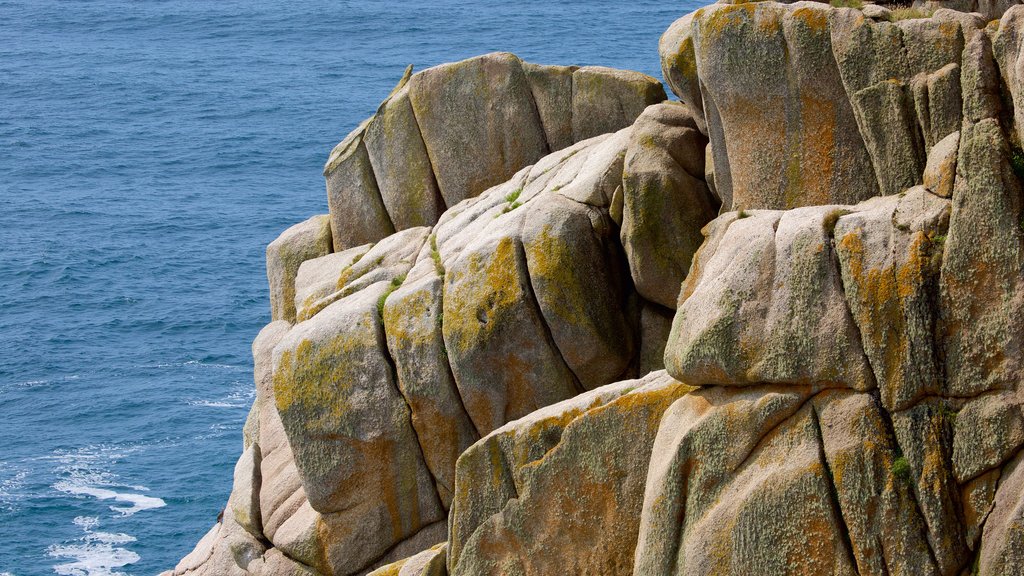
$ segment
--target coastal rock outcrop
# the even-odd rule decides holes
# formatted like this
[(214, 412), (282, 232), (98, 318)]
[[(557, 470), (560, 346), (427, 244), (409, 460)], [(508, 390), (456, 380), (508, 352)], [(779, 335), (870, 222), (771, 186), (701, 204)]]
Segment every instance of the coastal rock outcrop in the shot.
[(330, 213), (291, 228), (267, 250), (273, 319), (253, 343), (257, 393), (224, 517), (172, 574), (352, 575), (751, 574), (1000, 576), (1024, 573), (1024, 374), (1024, 154), (1021, 150), (1023, 7), (997, 2), (920, 2), (914, 7), (835, 7), (822, 3), (717, 3), (680, 18), (662, 36), (659, 49), (665, 80), (681, 102), (667, 102), (657, 81), (631, 71), (528, 64), (501, 52), (406, 75), (378, 111), (332, 151), (326, 170)]
[(569, 67), (528, 64), (511, 53), (492, 53), (460, 62), (439, 65), (412, 75), (411, 68), (376, 112), (333, 149), (324, 170), (335, 247), (340, 250), (383, 239), (391, 233), (410, 227), (434, 225), (447, 209), (511, 178), (518, 170), (576, 142), (629, 126), (647, 105), (663, 101), (666, 95), (658, 80), (639, 73), (600, 67)]

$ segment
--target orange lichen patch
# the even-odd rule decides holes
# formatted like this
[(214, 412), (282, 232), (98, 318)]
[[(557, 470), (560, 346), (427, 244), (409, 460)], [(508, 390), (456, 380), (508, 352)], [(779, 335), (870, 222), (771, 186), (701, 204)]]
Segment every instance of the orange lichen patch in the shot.
[(781, 167), (784, 160), (780, 157), (791, 149), (788, 145), (785, 99), (762, 94), (755, 98), (735, 94), (720, 105), (723, 131), (732, 174), (734, 205), (754, 206), (772, 208), (763, 204), (764, 189), (768, 186), (765, 180), (767, 173), (762, 167), (770, 166)]
[(788, 157), (786, 171), (788, 184), (784, 197), (785, 206), (789, 208), (800, 206), (828, 203), (831, 196), (832, 175), (834, 169), (836, 149), (836, 120), (835, 103), (805, 91), (800, 96), (800, 129), (792, 133), (791, 148), (800, 152), (792, 154)]
[(701, 44), (706, 45), (719, 40), (728, 28), (739, 28), (750, 22), (754, 17), (757, 9), (756, 4), (748, 3), (746, 4), (718, 5), (705, 18), (705, 13), (695, 14), (694, 18), (699, 24), (700, 32), (705, 41)]
[(792, 11), (791, 15), (793, 19), (801, 23), (809, 29), (818, 33), (823, 33), (828, 31), (828, 10), (815, 8), (802, 7)]

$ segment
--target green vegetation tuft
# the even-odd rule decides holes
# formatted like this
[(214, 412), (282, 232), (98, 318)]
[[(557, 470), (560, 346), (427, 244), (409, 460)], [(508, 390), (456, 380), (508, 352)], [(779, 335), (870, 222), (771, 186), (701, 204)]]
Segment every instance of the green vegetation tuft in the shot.
[(892, 473), (899, 479), (905, 481), (909, 481), (910, 477), (910, 467), (907, 459), (903, 456), (899, 456), (894, 461), (892, 465)]
[(522, 192), (522, 187), (521, 187), (506, 195), (505, 200), (509, 203), (514, 203), (518, 198)]
[(379, 298), (377, 302), (377, 309), (381, 318), (383, 318), (383, 313), (386, 301), (389, 296), (402, 285), (407, 275), (403, 274), (392, 280), (383, 294)]
[(823, 221), (823, 227), (827, 235), (830, 237), (834, 236), (835, 227), (838, 221), (841, 217), (850, 213), (850, 210), (840, 209), (836, 209), (829, 212), (825, 217)]
[(837, 8), (850, 8), (861, 9), (865, 6), (863, 0), (831, 0), (830, 5)]
[(935, 10), (896, 5), (892, 7), (891, 12), (889, 15), (889, 21), (893, 22), (902, 20), (919, 19), (931, 18)]
[(746, 218), (750, 216), (745, 210), (741, 208), (738, 212), (737, 217), (737, 219), (742, 219)]
[(1014, 146), (1010, 152), (1010, 162), (1012, 170), (1018, 179), (1024, 180), (1024, 152), (1021, 148)]
[(958, 412), (943, 402), (938, 404), (938, 413), (943, 420), (951, 424), (955, 422)]
[(445, 274), (445, 269), (442, 262), (438, 249), (437, 250), (436, 234), (432, 234), (430, 237), (431, 257), (434, 263), (435, 269), (437, 273), (440, 277), (444, 278)]

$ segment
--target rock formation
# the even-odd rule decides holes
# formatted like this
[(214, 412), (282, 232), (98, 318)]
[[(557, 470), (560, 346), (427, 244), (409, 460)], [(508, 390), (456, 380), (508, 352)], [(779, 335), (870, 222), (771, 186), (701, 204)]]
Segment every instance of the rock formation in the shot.
[(763, 2), (718, 3), (682, 17), (664, 33), (659, 48), (664, 77), (678, 101), (667, 101), (659, 82), (635, 72), (528, 64), (509, 54), (494, 54), (407, 74), (375, 113), (332, 151), (325, 170), (329, 212), (290, 228), (266, 250), (273, 320), (253, 343), (257, 392), (224, 518), (169, 575), (463, 575), (634, 574), (1024, 575), (1024, 154), (1020, 150), (1024, 117), (1024, 8), (1007, 2), (928, 1), (911, 8)]

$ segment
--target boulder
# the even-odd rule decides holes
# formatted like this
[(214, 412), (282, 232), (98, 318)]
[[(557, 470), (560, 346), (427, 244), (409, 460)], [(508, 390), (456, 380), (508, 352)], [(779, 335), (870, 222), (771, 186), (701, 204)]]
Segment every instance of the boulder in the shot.
[(579, 142), (601, 134), (617, 131), (628, 126), (650, 105), (663, 101), (667, 98), (659, 80), (638, 72), (595, 66), (586, 66), (572, 71), (572, 132), (574, 141)]
[(446, 563), (446, 556), (447, 542), (432, 547), (412, 556), (387, 565), (370, 572), (367, 576), (447, 576)]
[(372, 248), (372, 243), (304, 261), (299, 267), (295, 280), (295, 292), (294, 305), (296, 312), (296, 321), (305, 321), (327, 304), (318, 305), (339, 290), (339, 281), (343, 281), (342, 275)]
[[(726, 209), (783, 208), (836, 203), (854, 203), (878, 194), (872, 166), (834, 55), (829, 21), (834, 9), (818, 3), (802, 2), (786, 5), (769, 2), (737, 4), (717, 4), (697, 10), (692, 17), (691, 30), (696, 72), (699, 82), (714, 162), (715, 187)], [(675, 64), (683, 69), (669, 77), (691, 77), (685, 55)]]
[(977, 573), (981, 576), (1005, 575), (1010, 576), (1024, 574), (1024, 463), (1024, 452), (1016, 456), (1005, 468), (992, 508), (985, 523), (977, 566)]
[(331, 225), (329, 216), (324, 215), (313, 217), (289, 228), (267, 246), (266, 253), (267, 276), (270, 289), (271, 315), (273, 320), (295, 321), (296, 313), (294, 304), (295, 298), (295, 279), (301, 264), (306, 261), (332, 253)]
[(496, 430), (468, 449), (459, 460), (455, 501), (451, 511), (448, 567), (451, 574), (629, 574), (637, 535), (645, 471), (662, 412), (676, 399), (693, 390), (660, 372), (642, 379), (608, 385), (540, 410)]
[(324, 168), (334, 247), (339, 251), (380, 240), (395, 231), (382, 198), (364, 140), (365, 130), (373, 118), (369, 118), (358, 127), (333, 149)]
[(959, 147), (960, 131), (954, 131), (934, 145), (929, 154), (923, 176), (924, 186), (932, 193), (943, 198), (950, 198), (953, 193), (953, 188), (956, 171), (957, 155)]
[(399, 388), (411, 412), (412, 424), (423, 452), (424, 461), (433, 475), (441, 501), (446, 508), (450, 505), (455, 483), (455, 467), (458, 456), (480, 437), (466, 412), (448, 362), (448, 355), (442, 335), (443, 289), (443, 272), (435, 261), (436, 239), (431, 237), (431, 255), (420, 259), (403, 284), (388, 297), (384, 307), (383, 318), (389, 352), (394, 361)]
[(648, 470), (633, 574), (811, 574), (832, 575), (857, 573), (840, 511), (833, 501), (834, 489), (821, 445), (820, 434), (812, 406), (806, 403), (811, 394), (806, 387), (764, 387), (742, 388), (713, 387), (696, 390), (678, 400), (666, 411), (656, 438)]
[(704, 112), (703, 99), (699, 83), (694, 46), (693, 21), (696, 13), (690, 13), (675, 21), (662, 35), (659, 40), (659, 51), (662, 73), (671, 91), (692, 111), (693, 119), (700, 132), (707, 135), (708, 128)]
[(574, 143), (572, 115), (573, 111), (573, 74), (579, 68), (574, 66), (539, 65), (523, 62), (523, 69), (526, 74), (544, 131), (549, 150), (554, 151), (568, 147)]
[(941, 339), (944, 351), (947, 394), (967, 398), (990, 390), (1013, 388), (1021, 381), (1024, 355), (1024, 318), (1018, 312), (1024, 304), (1024, 287), (1020, 272), (1024, 266), (1024, 231), (1022, 227), (1021, 185), (1010, 164), (1010, 150), (999, 124), (994, 118), (973, 124), (965, 123), (961, 137), (948, 234), (945, 244), (940, 283)]
[(410, 80), (409, 97), (434, 170), (440, 192), (449, 207), (509, 178), (522, 167), (533, 163), (548, 152), (546, 137), (533, 97), (530, 83), (519, 59), (510, 53), (493, 53), (460, 62), (445, 64), (424, 70)]
[(665, 356), (667, 371), (679, 380), (693, 384), (740, 385), (772, 383), (867, 390), (875, 387), (875, 379), (861, 343), (860, 334), (847, 306), (838, 261), (832, 249), (830, 224), (840, 207), (821, 206), (784, 211), (755, 211), (724, 214), (709, 225), (709, 236), (695, 258), (681, 292)]
[(841, 267), (845, 297), (859, 330), (863, 346), (879, 386), (883, 403), (890, 411), (902, 410), (923, 397), (941, 393), (942, 372), (933, 332), (938, 315), (932, 301), (938, 290), (939, 271), (949, 215), (949, 203), (918, 186), (901, 196), (888, 196), (834, 213), (835, 250)]
[[(381, 281), (334, 303), (309, 320), (296, 326), (274, 349), (274, 390), (275, 400), (311, 510), (324, 516), (317, 521), (327, 527), (315, 529), (330, 557), (343, 559), (344, 565), (357, 570), (380, 556), (391, 546), (445, 516), (409, 420), (409, 410), (397, 388), (387, 350), (378, 301), (387, 297), (389, 283)], [(380, 494), (379, 498), (366, 498), (367, 494)]]
[(411, 65), (398, 87), (380, 106), (375, 116), (366, 128), (364, 142), (384, 207), (395, 230), (404, 230), (408, 228), (433, 225), (446, 208), (435, 177), (428, 152), (420, 131), (410, 98), (410, 88), (406, 85), (411, 73)]
[(429, 235), (431, 229), (424, 227), (417, 227), (404, 230), (391, 235), (364, 251), (359, 247), (343, 253), (353, 257), (318, 259), (309, 262), (303, 276), (302, 292), (307, 295), (297, 316), (304, 320), (312, 317), (334, 302), (360, 291), (373, 284), (380, 282), (394, 282), (398, 285), (413, 265)]
[(703, 240), (701, 228), (716, 215), (718, 206), (704, 182), (704, 172), (706, 139), (699, 132), (688, 107), (678, 103), (664, 103), (649, 107), (637, 120), (632, 129), (625, 159), (622, 194), (623, 202), (620, 238), (637, 292), (646, 299), (674, 310), (680, 286), (689, 269), (693, 255)]

